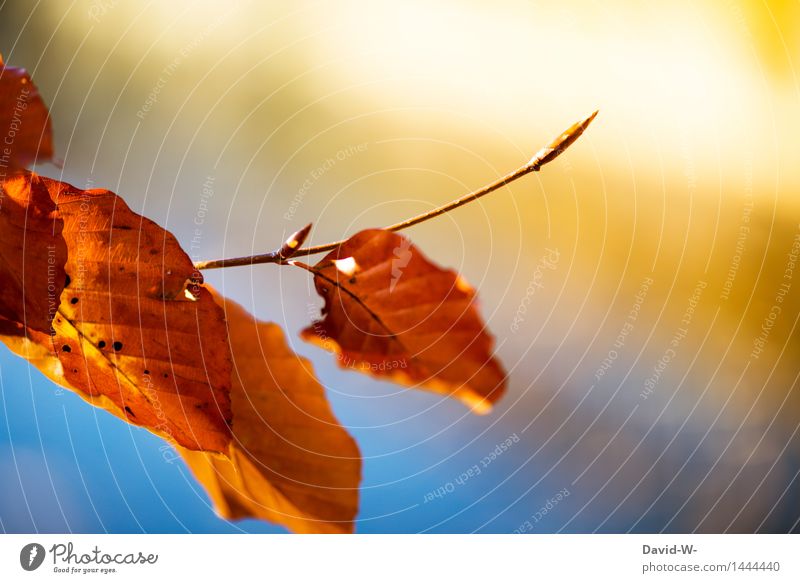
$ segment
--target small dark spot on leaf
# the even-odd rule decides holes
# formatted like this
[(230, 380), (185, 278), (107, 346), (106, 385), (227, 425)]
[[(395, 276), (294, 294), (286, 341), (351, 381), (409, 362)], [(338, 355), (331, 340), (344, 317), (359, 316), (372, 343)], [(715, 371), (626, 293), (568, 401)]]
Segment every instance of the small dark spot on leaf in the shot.
[(72, 299), (71, 297), (70, 303), (74, 305), (78, 303), (80, 298), (74, 297)]
[(158, 254), (158, 250), (156, 249), (150, 249), (149, 252), (150, 255), (154, 255)]
[(349, 283), (351, 284), (355, 284), (356, 282), (356, 277), (352, 277), (351, 279), (350, 277)]
[(72, 371), (75, 375), (76, 374), (78, 373), (78, 369), (74, 368), (73, 367)]
[(122, 342), (118, 341), (114, 341), (112, 346), (115, 351), (119, 351), (121, 350), (123, 346)]
[(71, 279), (69, 275), (66, 275), (65, 283), (65, 287), (67, 287), (70, 285), (71, 281)]
[(130, 416), (135, 418), (136, 416), (128, 406), (125, 406), (125, 410)]
[(168, 378), (169, 374), (168, 376), (168, 373), (163, 373), (163, 378)]
[(150, 373), (149, 369), (145, 369), (144, 372), (145, 375), (149, 375)]
[(62, 351), (67, 353), (71, 352), (71, 348), (70, 346), (65, 344), (65, 345), (62, 346)]
[(106, 344), (107, 343), (103, 340), (100, 340), (98, 343), (98, 347), (101, 349), (105, 348)]

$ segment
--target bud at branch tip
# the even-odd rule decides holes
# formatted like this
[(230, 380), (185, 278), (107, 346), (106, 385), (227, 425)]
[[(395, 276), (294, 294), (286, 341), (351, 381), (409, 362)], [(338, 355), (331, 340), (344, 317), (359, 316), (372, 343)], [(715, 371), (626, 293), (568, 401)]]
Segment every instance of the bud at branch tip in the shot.
[(598, 109), (587, 117), (571, 126), (550, 144), (537, 152), (528, 164), (528, 167), (534, 170), (538, 170), (545, 164), (552, 161), (557, 157), (578, 139), (592, 122), (599, 112)]

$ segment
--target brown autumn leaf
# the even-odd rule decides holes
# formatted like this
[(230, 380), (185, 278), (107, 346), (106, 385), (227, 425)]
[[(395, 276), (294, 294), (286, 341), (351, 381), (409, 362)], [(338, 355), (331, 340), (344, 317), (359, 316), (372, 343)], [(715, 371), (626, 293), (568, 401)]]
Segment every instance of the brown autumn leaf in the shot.
[[(201, 277), (172, 234), (130, 210), (123, 200), (108, 190), (81, 190), (67, 184), (22, 171), (3, 183), (3, 190), (30, 215), (53, 216), (60, 224), (60, 235), (66, 247), (66, 261), (50, 334), (28, 327), (26, 335), (4, 334), (1, 338), (10, 348), (36, 365), (56, 383), (71, 389), (87, 400), (136, 425), (140, 425), (187, 448), (224, 452), (230, 440), (230, 387), (232, 366), (227, 342), (223, 311), (200, 283)], [(48, 272), (48, 255), (26, 252), (27, 268), (40, 275), (39, 280), (22, 282), (41, 286), (41, 275)], [(0, 247), (16, 247), (19, 231), (0, 233)]]
[(53, 154), (53, 145), (51, 123), (48, 110), (37, 89), (24, 69), (5, 66), (0, 55), (0, 180), (5, 179), (14, 169), (23, 167), (36, 160), (41, 161), (49, 160)]
[(487, 413), (505, 391), (506, 374), (493, 356), (493, 339), (486, 331), (475, 305), (475, 293), (455, 271), (443, 269), (432, 263), (407, 239), (390, 231), (374, 229), (358, 233), (339, 246), (313, 267), (316, 289), (325, 301), (323, 318), (301, 333), (303, 339), (337, 353), (340, 366), (411, 386), (418, 386), (457, 398), (478, 413)]
[(258, 518), (282, 524), (293, 531), (301, 533), (332, 533), (351, 532), (358, 507), (358, 492), (361, 470), (360, 454), (356, 443), (336, 419), (308, 360), (297, 355), (288, 346), (283, 332), (277, 324), (260, 321), (234, 302), (215, 294), (216, 301), (225, 309), (234, 368), (231, 398), (235, 423), (228, 458), (183, 450), (182, 454), (197, 478), (207, 490), (219, 515), (228, 519)]
[[(22, 334), (26, 327), (39, 332), (49, 332), (65, 277), (66, 246), (60, 234), (62, 223), (55, 214), (55, 206), (42, 183), (36, 183), (33, 188), (17, 189), (10, 183), (11, 191), (0, 190), (0, 234), (3, 244), (0, 248), (0, 279), (3, 283), (0, 293), (0, 333), (10, 335)], [(46, 160), (52, 158), (52, 132), (48, 111), (31, 79), (23, 69), (6, 67), (0, 55), (0, 183), (4, 183), (23, 166), (37, 159)], [(47, 258), (47, 266), (40, 266), (34, 257)]]

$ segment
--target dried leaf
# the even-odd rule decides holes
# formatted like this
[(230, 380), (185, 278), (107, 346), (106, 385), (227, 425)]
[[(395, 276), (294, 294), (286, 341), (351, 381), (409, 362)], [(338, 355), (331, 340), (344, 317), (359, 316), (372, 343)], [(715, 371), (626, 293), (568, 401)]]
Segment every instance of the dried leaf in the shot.
[[(5, 335), (1, 338), (13, 350), (30, 360), (55, 382), (71, 389), (87, 400), (136, 425), (140, 425), (187, 448), (221, 452), (228, 449), (231, 413), (229, 395), (232, 366), (225, 336), (224, 314), (204, 287), (189, 258), (171, 234), (149, 220), (131, 211), (121, 198), (106, 190), (81, 190), (63, 183), (26, 172), (14, 176), (3, 188), (11, 192), (36, 191), (27, 197), (35, 208), (28, 207), (30, 213), (48, 210), (63, 224), (60, 234), (66, 245), (66, 284), (61, 292), (50, 335), (28, 328), (26, 337)], [(47, 256), (24, 254), (35, 273), (47, 272)], [(45, 190), (56, 209), (43, 202)], [(15, 201), (25, 201), (25, 196), (15, 194)]]
[(302, 338), (337, 353), (340, 366), (411, 386), (420, 386), (432, 391), (456, 397), (478, 413), (487, 413), (504, 392), (506, 375), (492, 355), (494, 343), (476, 309), (474, 292), (456, 272), (442, 269), (431, 262), (404, 237), (386, 230), (366, 230), (355, 235), (329, 254), (313, 267), (316, 289), (325, 301), (324, 318), (302, 332)]
[(5, 179), (14, 169), (23, 167), (36, 160), (41, 161), (49, 160), (53, 154), (53, 145), (51, 124), (48, 111), (37, 89), (24, 69), (5, 66), (0, 56), (0, 180)]
[(281, 328), (276, 324), (259, 321), (234, 302), (215, 296), (225, 309), (235, 370), (231, 395), (234, 418), (233, 436), (228, 459), (196, 452), (183, 452), (184, 457), (198, 479), (208, 491), (218, 513), (228, 519), (259, 518), (282, 524), (293, 531), (303, 533), (325, 533), (350, 532), (357, 509), (361, 462), (357, 445), (336, 419), (309, 362), (292, 351), (287, 344)]
[[(60, 234), (62, 223), (55, 215), (55, 206), (42, 183), (31, 185), (24, 180), (11, 181), (11, 177), (23, 166), (37, 159), (46, 160), (52, 157), (52, 132), (48, 111), (31, 79), (23, 69), (6, 67), (0, 55), (0, 183), (4, 183), (0, 195), (0, 279), (3, 283), (0, 293), (0, 333), (8, 335), (22, 335), (27, 328), (40, 332), (48, 332), (65, 279), (64, 264), (66, 257), (66, 246)], [(44, 258), (48, 261), (41, 265), (35, 258)]]

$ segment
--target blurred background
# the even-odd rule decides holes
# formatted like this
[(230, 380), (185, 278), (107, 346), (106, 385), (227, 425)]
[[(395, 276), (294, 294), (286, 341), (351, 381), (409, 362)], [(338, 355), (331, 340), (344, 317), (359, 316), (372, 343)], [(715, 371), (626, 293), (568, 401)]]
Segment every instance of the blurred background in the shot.
[[(572, 123), (599, 107), (600, 115), (579, 142), (553, 164), (478, 202), (406, 232), (437, 263), (458, 269), (479, 290), (481, 307), (510, 376), (509, 393), (490, 416), (472, 416), (459, 403), (337, 369), (331, 355), (298, 341), (297, 333), (321, 307), (307, 273), (270, 265), (208, 272), (206, 279), (258, 315), (284, 325), (297, 351), (312, 358), (340, 420), (356, 436), (365, 459), (359, 532), (797, 532), (800, 528), (800, 410), (798, 317), (800, 313), (800, 82), (800, 3), (795, 1), (552, 2), (250, 2), (45, 1), (0, 3), (0, 51), (9, 64), (28, 68), (51, 109), (62, 169), (49, 165), (39, 169), (81, 187), (106, 187), (122, 195), (132, 208), (171, 230), (197, 261), (271, 251), (290, 232), (313, 220), (312, 243), (322, 243), (432, 208), (513, 170)], [(92, 408), (4, 350), (0, 354), (0, 469), (0, 530), (7, 532), (280, 532), (280, 527), (253, 521), (230, 523), (216, 517), (203, 491), (161, 440)], [(485, 466), (480, 461), (509, 439), (513, 444)]]

